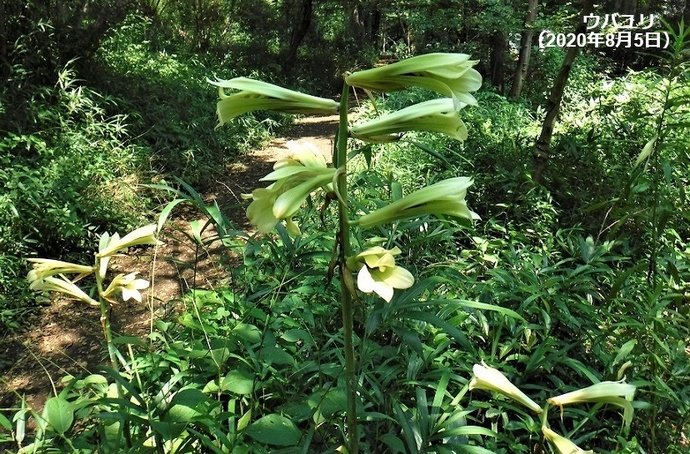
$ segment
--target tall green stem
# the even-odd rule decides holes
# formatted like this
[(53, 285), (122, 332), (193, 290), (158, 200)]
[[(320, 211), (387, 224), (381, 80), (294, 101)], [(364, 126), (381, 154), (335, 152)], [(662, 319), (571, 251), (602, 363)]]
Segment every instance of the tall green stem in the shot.
[[(117, 351), (112, 336), (111, 326), (108, 313), (109, 309), (108, 303), (103, 296), (105, 290), (103, 284), (103, 279), (100, 273), (100, 259), (96, 259), (95, 273), (101, 317), (100, 319), (109, 356), (113, 370), (119, 374), (119, 369), (117, 357)], [(124, 436), (127, 448), (132, 446), (131, 435), (128, 421), (126, 420), (123, 429)], [(116, 387), (119, 398), (122, 399), (125, 394), (121, 384), (117, 382)]]
[(352, 279), (351, 271), (347, 268), (346, 260), (350, 253), (350, 246), (347, 199), (347, 174), (346, 170), (348, 130), (348, 108), (349, 86), (344, 83), (340, 104), (340, 119), (336, 147), (334, 151), (333, 161), (339, 170), (337, 182), (337, 190), (340, 195), (338, 212), (339, 216), (339, 231), (337, 237), (339, 244), (339, 266), (341, 282), (341, 297), (343, 324), (344, 350), (346, 374), (348, 450), (350, 454), (356, 454), (358, 450), (357, 419), (356, 406), (356, 392), (357, 384), (355, 371), (356, 367), (355, 362), (353, 339), (353, 313), (352, 296), (348, 287), (345, 283)]
[(100, 311), (101, 315), (100, 319), (109, 356), (113, 369), (117, 371), (118, 369), (117, 357), (112, 338), (112, 334), (108, 312), (109, 307), (107, 301), (102, 296), (104, 292), (103, 281), (99, 271), (100, 267), (100, 264), (97, 258), (96, 269), (96, 279), (99, 304), (100, 304)]

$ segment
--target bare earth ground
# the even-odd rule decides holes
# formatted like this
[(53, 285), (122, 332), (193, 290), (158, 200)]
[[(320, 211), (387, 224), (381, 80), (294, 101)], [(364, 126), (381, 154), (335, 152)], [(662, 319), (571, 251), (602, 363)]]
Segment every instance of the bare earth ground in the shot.
[[(16, 408), (22, 395), (30, 406), (39, 412), (45, 401), (53, 392), (53, 383), (59, 390), (61, 378), (67, 375), (84, 375), (107, 362), (100, 319), (99, 309), (57, 296), (50, 305), (26, 322), (27, 331), (0, 339), (0, 409)], [(141, 277), (153, 276), (152, 288), (145, 294), (143, 304), (131, 300), (112, 307), (111, 318), (115, 334), (146, 336), (152, 328), (154, 321), (170, 314), (186, 290), (193, 286), (192, 280), (195, 248), (185, 235), (190, 233), (189, 222), (199, 218), (198, 212), (184, 207), (174, 212), (162, 234), (163, 246), (139, 250), (114, 260), (110, 271), (127, 273), (138, 271)], [(216, 181), (215, 190), (203, 195), (206, 202), (212, 203), (215, 199), (238, 229), (253, 233), (244, 213), (245, 205), (240, 197), (240, 193), (250, 193), (255, 187), (266, 186), (259, 179), (271, 171), (274, 162), (289, 155), (286, 145), (288, 140), (308, 141), (316, 145), (330, 163), (338, 116), (322, 117), (311, 117), (299, 120), (285, 137), (274, 139), (266, 148), (240, 157), (229, 167), (225, 177)], [(197, 266), (196, 288), (209, 288), (222, 283), (225, 273), (219, 262), (219, 248), (201, 252)]]

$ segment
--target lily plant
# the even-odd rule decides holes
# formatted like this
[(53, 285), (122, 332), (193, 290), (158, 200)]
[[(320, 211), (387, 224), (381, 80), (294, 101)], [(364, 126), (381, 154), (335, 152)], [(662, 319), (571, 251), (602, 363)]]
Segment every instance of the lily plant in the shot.
[[(335, 167), (328, 167), (323, 156), (308, 146), (291, 144), (292, 157), (278, 161), (271, 172), (260, 180), (271, 183), (266, 187), (258, 188), (244, 198), (252, 200), (247, 209), (248, 218), (261, 234), (268, 234), (281, 222), (285, 221), (288, 232), (293, 235), (302, 234), (293, 219), (306, 199), (319, 193), (327, 194), (326, 200), (338, 200), (338, 227), (334, 259), (340, 273), (347, 403), (347, 442), (343, 449), (352, 454), (358, 453), (357, 410), (357, 383), (353, 336), (353, 301), (371, 293), (390, 303), (396, 291), (403, 291), (414, 284), (414, 275), (396, 263), (395, 257), (404, 253), (397, 247), (390, 249), (376, 246), (357, 251), (352, 248), (351, 227), (359, 228), (364, 235), (372, 228), (405, 219), (426, 216), (447, 216), (471, 221), (479, 217), (467, 207), (465, 196), (473, 181), (466, 177), (451, 178), (421, 189), (374, 211), (353, 217), (348, 195), (348, 140), (355, 139), (370, 142), (390, 142), (398, 140), (410, 131), (438, 132), (457, 140), (467, 139), (467, 129), (460, 117), (461, 108), (478, 104), (471, 93), (480, 89), (482, 78), (473, 67), (477, 62), (465, 54), (434, 53), (415, 57), (382, 67), (347, 74), (339, 102), (312, 96), (245, 77), (209, 82), (219, 88), (217, 111), (220, 126), (241, 114), (253, 110), (267, 110), (299, 114), (316, 114), (339, 113), (340, 121), (332, 158)], [(348, 115), (348, 99), (353, 86), (369, 92), (392, 92), (414, 87), (426, 88), (445, 97), (426, 101), (360, 124), (351, 125)]]
[(542, 408), (515, 385), (499, 370), (488, 366), (483, 362), (479, 364), (475, 364), (473, 368), (474, 375), (469, 384), (469, 390), (478, 389), (501, 394), (533, 412), (542, 416), (542, 424), (541, 428), (543, 436), (554, 448), (558, 453), (563, 454), (593, 453), (593, 451), (585, 451), (568, 438), (557, 433), (550, 428), (547, 422), (547, 417), (550, 406), (560, 407), (562, 412), (563, 406), (584, 403), (611, 404), (622, 408), (624, 412), (623, 417), (624, 426), (629, 427), (632, 420), (633, 407), (631, 403), (637, 386), (620, 381), (616, 382), (608, 381), (596, 383), (590, 386), (547, 399), (545, 406)]
[[(113, 342), (109, 316), (109, 310), (112, 304), (116, 303), (118, 295), (124, 302), (130, 299), (142, 302), (142, 290), (148, 288), (149, 281), (135, 277), (137, 273), (118, 274), (112, 278), (106, 288), (105, 281), (110, 261), (112, 257), (127, 250), (131, 247), (141, 245), (157, 245), (161, 243), (156, 239), (157, 227), (155, 223), (138, 228), (122, 237), (115, 233), (111, 235), (106, 232), (100, 238), (98, 251), (95, 255), (95, 260), (92, 266), (84, 265), (44, 258), (31, 258), (27, 260), (33, 265), (27, 276), (31, 289), (45, 293), (56, 292), (90, 305), (99, 307), (101, 315), (100, 319), (112, 366), (117, 368), (117, 352)], [(83, 279), (92, 275), (95, 279), (95, 293), (86, 291), (76, 284)]]

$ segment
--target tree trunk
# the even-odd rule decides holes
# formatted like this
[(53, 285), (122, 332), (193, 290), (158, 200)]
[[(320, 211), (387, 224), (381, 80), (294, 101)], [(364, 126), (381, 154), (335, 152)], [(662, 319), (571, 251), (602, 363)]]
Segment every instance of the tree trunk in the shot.
[(527, 16), (525, 20), (521, 36), (519, 56), (517, 62), (516, 69), (509, 97), (515, 99), (519, 97), (521, 92), (528, 69), (531, 52), (533, 33), (533, 26), (536, 16), (538, 0), (529, 0)]
[(312, 20), (313, 10), (313, 0), (300, 0), (297, 6), (297, 12), (292, 18), (291, 22), (293, 26), (291, 30), (286, 58), (286, 65), (289, 69), (293, 66), (297, 58), (297, 54), (299, 47), (307, 33)]
[[(574, 61), (579, 49), (576, 47), (570, 47), (567, 51), (563, 62), (553, 85), (547, 106), (546, 116), (543, 123), (541, 132), (533, 148), (533, 165), (532, 178), (534, 182), (541, 183), (542, 179), (550, 157), (550, 150), (553, 131), (558, 114), (564, 90)], [(586, 33), (586, 27), (583, 18), (591, 13), (593, 9), (593, 0), (584, 0), (583, 11), (580, 17), (580, 22), (576, 28), (575, 33)]]
[(505, 35), (502, 31), (496, 31), (492, 38), (491, 44), (490, 67), (490, 80), (492, 85), (497, 89), (498, 93), (503, 94), (504, 92), (505, 78), (505, 58), (507, 47), (507, 43)]

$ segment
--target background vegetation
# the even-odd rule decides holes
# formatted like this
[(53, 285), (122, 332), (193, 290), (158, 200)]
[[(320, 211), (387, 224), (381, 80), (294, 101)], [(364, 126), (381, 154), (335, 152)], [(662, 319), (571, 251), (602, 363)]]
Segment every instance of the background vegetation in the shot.
[[(687, 453), (690, 412), (690, 237), (688, 129), (690, 125), (687, 1), (600, 2), (593, 14), (655, 14), (658, 29), (671, 33), (668, 49), (581, 49), (566, 82), (545, 169), (535, 178), (540, 156), (534, 152), (565, 55), (564, 49), (533, 49), (522, 93), (512, 93), (528, 2), (483, 0), (218, 1), (114, 0), (0, 2), (0, 313), (0, 337), (29, 328), (20, 321), (39, 306), (25, 283), (27, 256), (78, 260), (91, 252), (103, 231), (126, 231), (156, 216), (161, 193), (140, 185), (178, 176), (191, 185), (181, 190), (201, 211), (210, 212), (193, 191), (202, 192), (240, 154), (257, 147), (289, 123), (285, 117), (260, 113), (245, 116), (216, 132), (215, 92), (205, 79), (245, 75), (334, 98), (343, 72), (432, 51), (471, 53), (485, 79), (476, 107), (462, 112), (471, 134), (464, 144), (422, 133), (394, 145), (372, 147), (374, 171), (360, 160), (361, 173), (349, 184), (361, 200), (386, 199), (397, 181), (407, 189), (461, 174), (475, 178), (468, 203), (483, 219), (470, 227), (432, 218), (400, 223), (384, 234), (409, 252), (400, 261), (419, 281), (388, 304), (365, 300), (355, 328), (360, 367), (362, 449), (366, 452), (453, 452), (450, 444), (514, 453), (544, 450), (537, 420), (511, 404), (467, 389), (473, 365), (481, 360), (499, 368), (539, 403), (552, 394), (624, 377), (639, 387), (633, 426), (627, 431), (612, 407), (566, 410), (563, 418), (550, 424), (597, 452)], [(121, 373), (109, 369), (71, 382), (61, 392), (81, 423), (47, 424), (35, 439), (60, 452), (126, 452), (121, 435), (127, 427), (129, 452), (331, 452), (343, 443), (344, 383), (336, 290), (325, 282), (332, 236), (314, 231), (294, 240), (279, 228), (277, 235), (223, 242), (241, 257), (242, 266), (228, 266), (229, 282), (220, 289), (190, 293), (179, 315), (160, 321), (149, 339), (121, 339), (126, 365)], [(590, 2), (542, 1), (529, 28), (567, 33), (575, 30)], [(33, 415), (19, 404), (0, 413), (0, 441), (17, 450), (18, 421)], [(426, 91), (390, 94), (378, 108), (394, 110), (428, 98)], [(474, 424), (498, 432), (498, 437), (467, 435), (457, 429)], [(461, 302), (487, 303), (519, 313), (523, 320)], [(421, 152), (411, 141), (422, 142), (442, 156), (443, 161)], [(215, 216), (217, 232), (235, 230), (223, 216)], [(113, 398), (113, 383), (126, 388), (129, 399)], [(320, 218), (315, 210), (302, 211), (302, 225)], [(363, 104), (361, 115), (373, 114), (373, 107)]]

